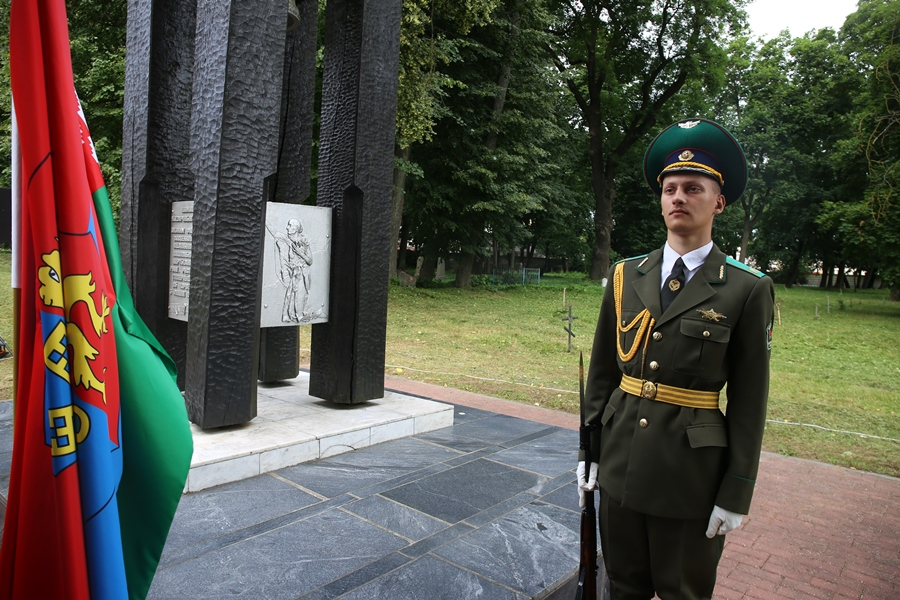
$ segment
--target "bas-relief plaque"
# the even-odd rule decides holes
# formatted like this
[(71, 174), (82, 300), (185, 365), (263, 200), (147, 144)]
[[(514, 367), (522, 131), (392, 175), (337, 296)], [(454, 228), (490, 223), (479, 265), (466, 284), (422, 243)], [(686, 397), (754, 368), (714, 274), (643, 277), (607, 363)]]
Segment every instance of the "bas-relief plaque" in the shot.
[(293, 326), (328, 322), (332, 220), (331, 208), (267, 202), (263, 268), (263, 288), (262, 292), (261, 327)]
[[(332, 221), (330, 208), (268, 202), (264, 247), (261, 327), (293, 326), (327, 322), (330, 281), (331, 234)], [(168, 317), (182, 321), (188, 321), (192, 241), (193, 201), (172, 202), (169, 274), (169, 292)]]
[(169, 291), (168, 314), (170, 318), (184, 321), (188, 320), (192, 240), (192, 225), (193, 201), (172, 202), (169, 272)]

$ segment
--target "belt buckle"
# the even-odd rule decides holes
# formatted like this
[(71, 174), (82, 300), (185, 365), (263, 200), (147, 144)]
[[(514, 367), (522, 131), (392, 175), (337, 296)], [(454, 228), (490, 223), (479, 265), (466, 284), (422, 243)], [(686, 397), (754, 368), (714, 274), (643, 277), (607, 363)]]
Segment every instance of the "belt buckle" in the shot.
[(648, 381), (644, 381), (642, 385), (641, 397), (652, 400), (656, 398), (657, 392), (657, 386), (655, 383)]

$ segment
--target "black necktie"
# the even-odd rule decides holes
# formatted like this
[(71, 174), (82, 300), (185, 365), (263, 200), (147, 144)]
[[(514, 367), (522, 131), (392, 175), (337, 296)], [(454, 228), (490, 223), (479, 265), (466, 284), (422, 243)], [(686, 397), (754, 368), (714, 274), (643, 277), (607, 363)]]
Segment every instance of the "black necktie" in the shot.
[(670, 275), (666, 280), (661, 291), (661, 305), (663, 313), (668, 309), (674, 299), (685, 285), (685, 266), (683, 260), (679, 257), (675, 263)]

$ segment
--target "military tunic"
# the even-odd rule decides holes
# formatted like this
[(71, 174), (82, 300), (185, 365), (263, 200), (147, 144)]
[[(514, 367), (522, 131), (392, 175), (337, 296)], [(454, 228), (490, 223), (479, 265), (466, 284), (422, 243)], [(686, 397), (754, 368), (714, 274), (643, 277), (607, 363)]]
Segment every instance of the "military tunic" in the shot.
[[(662, 250), (617, 264), (621, 278), (610, 280), (602, 303), (586, 384), (587, 421), (597, 427), (593, 435), (591, 461), (599, 463), (598, 483), (603, 491), (620, 502), (624, 508), (654, 516), (685, 519), (708, 519), (714, 505), (739, 514), (748, 514), (756, 477), (766, 414), (774, 298), (773, 280), (731, 259), (714, 246), (702, 267), (688, 282), (665, 313), (661, 313), (660, 294)], [(692, 407), (716, 405), (715, 394), (726, 387), (727, 409)], [(660, 383), (658, 397), (651, 399)]]

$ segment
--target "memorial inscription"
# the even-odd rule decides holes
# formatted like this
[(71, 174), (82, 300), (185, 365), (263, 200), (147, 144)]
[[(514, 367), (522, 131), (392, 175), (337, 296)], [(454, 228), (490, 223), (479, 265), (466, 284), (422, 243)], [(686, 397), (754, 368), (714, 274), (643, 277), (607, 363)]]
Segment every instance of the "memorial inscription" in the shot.
[(172, 202), (169, 272), (169, 291), (168, 314), (170, 318), (186, 322), (188, 318), (192, 243), (193, 222), (193, 201), (188, 201)]

